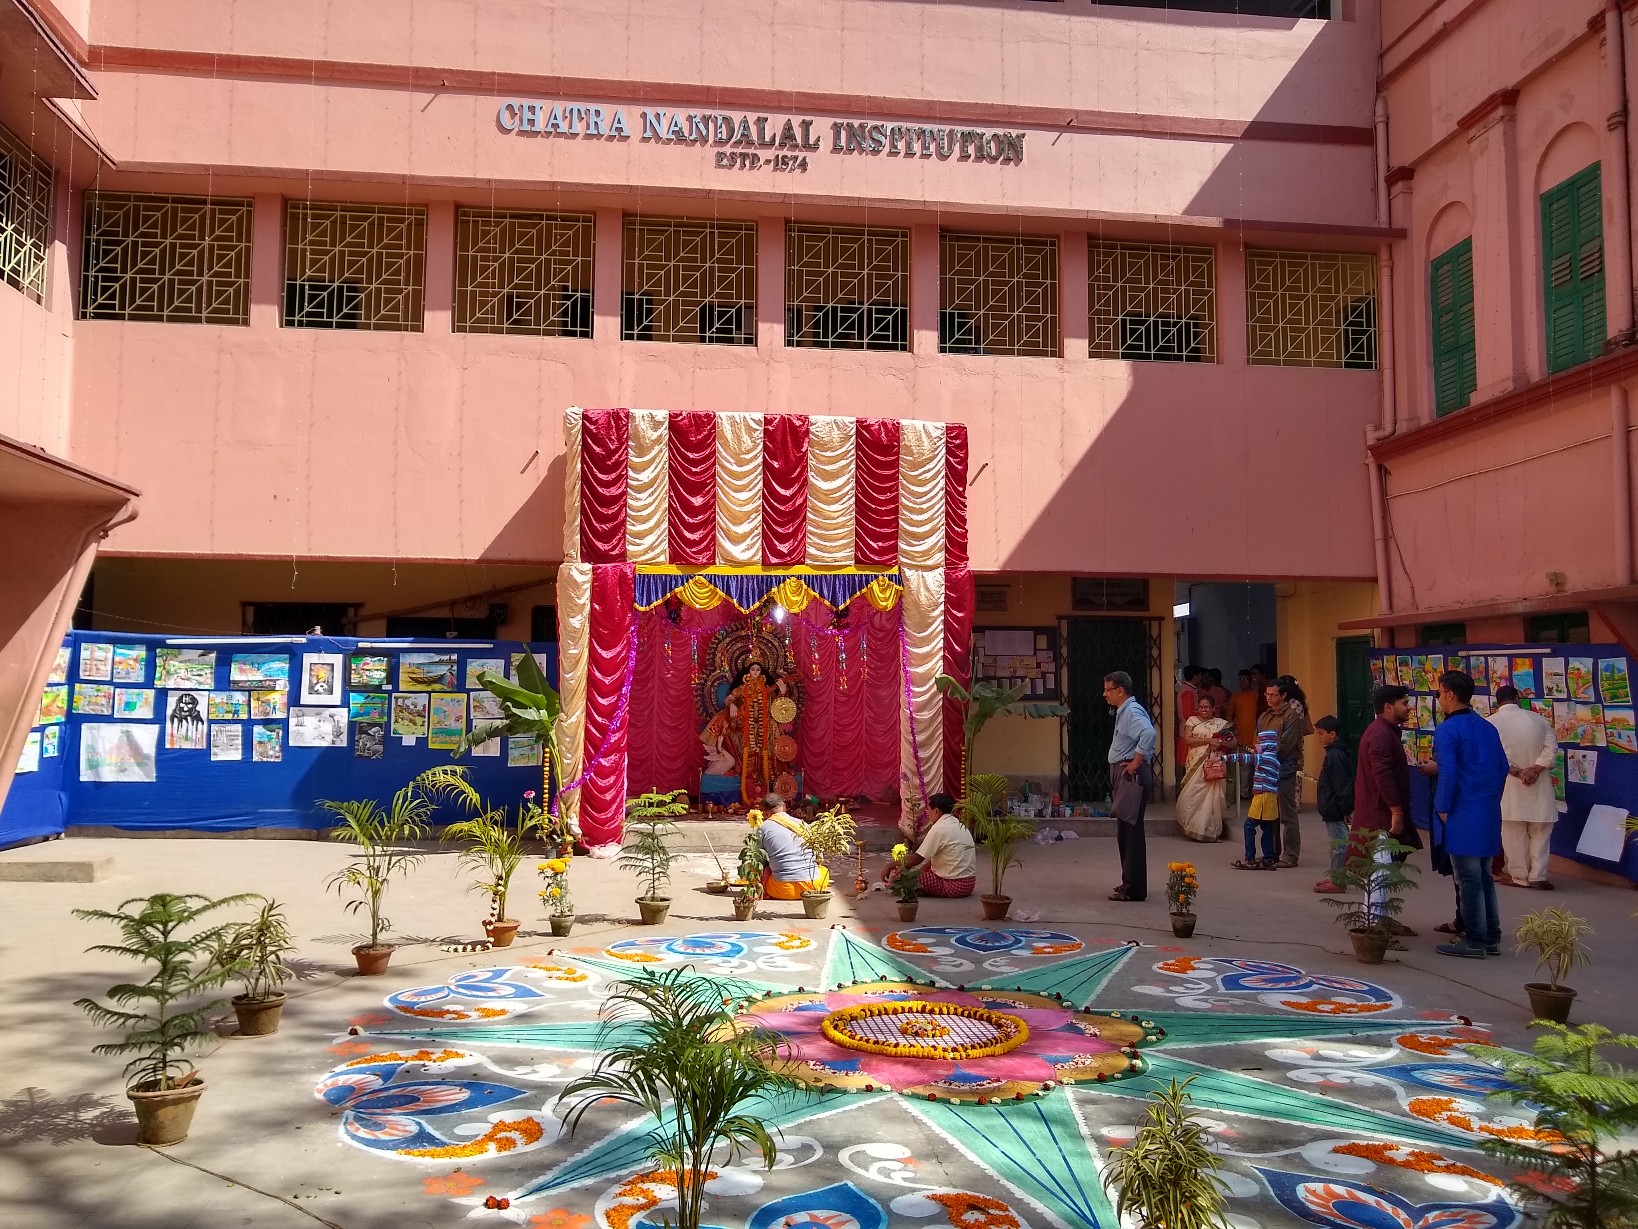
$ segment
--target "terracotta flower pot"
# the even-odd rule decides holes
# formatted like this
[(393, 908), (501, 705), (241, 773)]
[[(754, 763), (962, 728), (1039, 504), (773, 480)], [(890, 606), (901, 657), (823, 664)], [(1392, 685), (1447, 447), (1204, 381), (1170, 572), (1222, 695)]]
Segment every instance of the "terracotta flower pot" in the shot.
[(1011, 896), (984, 894), (981, 898), (982, 918), (988, 921), (997, 921), (1007, 919), (1012, 902)]
[(364, 944), (351, 949), (360, 975), (371, 976), (385, 975), (395, 947), (385, 944), (374, 947)]
[(708, 893), (719, 895), (727, 893), (730, 885), (728, 879), (710, 880), (705, 885), (705, 889)]
[(502, 919), (485, 923), (485, 929), (493, 947), (498, 948), (509, 947), (513, 942), (520, 925), (519, 919)]
[(640, 898), (637, 901), (643, 925), (657, 925), (665, 922), (671, 902), (669, 898), (656, 898), (652, 899)]
[(198, 1100), (206, 1088), (205, 1082), (196, 1076), (190, 1082), (180, 1087), (162, 1090), (156, 1087), (152, 1081), (129, 1088), (126, 1094), (133, 1104), (139, 1126), (138, 1142), (145, 1145), (163, 1147), (181, 1142), (187, 1138)]
[(1567, 1024), (1572, 1004), (1578, 992), (1568, 987), (1556, 987), (1548, 983), (1526, 983), (1525, 988), (1529, 998), (1533, 1017)]
[(1170, 923), (1175, 937), (1182, 938), (1189, 938), (1193, 936), (1197, 921), (1197, 915), (1191, 912), (1175, 912), (1170, 915)]
[(755, 898), (740, 898), (736, 897), (733, 906), (733, 915), (736, 921), (746, 921), (750, 920), (754, 912), (757, 902)]
[(809, 919), (822, 919), (827, 916), (833, 893), (827, 890), (822, 891), (803, 891), (801, 899), (805, 917)]
[(1371, 964), (1380, 964), (1384, 962), (1386, 952), (1391, 939), (1389, 935), (1354, 929), (1349, 931), (1356, 958), (1360, 963)]
[(575, 914), (551, 915), (549, 921), (551, 934), (555, 937), (565, 937), (570, 936), (575, 920)]
[(287, 995), (281, 992), (265, 998), (252, 1000), (243, 995), (234, 997), (232, 1003), (238, 1022), (238, 1036), (265, 1036), (277, 1032), (283, 1007), (287, 1000)]
[(916, 921), (919, 907), (919, 901), (898, 901), (897, 908), (899, 921), (908, 923)]

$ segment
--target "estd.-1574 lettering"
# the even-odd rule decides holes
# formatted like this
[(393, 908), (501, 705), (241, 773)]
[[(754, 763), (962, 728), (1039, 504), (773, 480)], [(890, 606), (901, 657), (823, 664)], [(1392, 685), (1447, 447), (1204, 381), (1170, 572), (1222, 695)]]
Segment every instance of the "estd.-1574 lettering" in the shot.
[(757, 170), (769, 169), (775, 172), (804, 173), (808, 171), (808, 158), (804, 155), (778, 154), (765, 158), (760, 154), (748, 151), (716, 151), (714, 164), (717, 169)]

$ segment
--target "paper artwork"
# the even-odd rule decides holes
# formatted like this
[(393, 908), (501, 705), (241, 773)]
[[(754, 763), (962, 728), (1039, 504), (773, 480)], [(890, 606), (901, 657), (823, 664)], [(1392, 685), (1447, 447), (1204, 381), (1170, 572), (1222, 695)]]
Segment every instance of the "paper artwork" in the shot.
[(385, 732), (387, 728), (382, 720), (358, 722), (354, 726), (354, 757), (360, 759), (384, 759)]
[(237, 761), (243, 759), (243, 727), (235, 724), (211, 725), (210, 736), (211, 761)]
[(93, 684), (79, 683), (74, 685), (73, 704), (73, 712), (77, 714), (108, 716), (113, 714), (113, 687), (108, 684)]
[[(302, 705), (336, 705), (342, 703), (342, 654), (304, 654), (302, 658), (300, 701)], [(292, 733), (292, 745), (302, 745), (296, 742)]]
[(470, 706), (471, 720), (475, 724), (480, 721), (505, 721), (505, 711), (498, 697), (487, 691), (481, 690), (470, 693)]
[(97, 782), (153, 783), (156, 778), (156, 762), (159, 728), (157, 724), (91, 723), (81, 726), (79, 742), (79, 780)]
[(1571, 750), (1567, 753), (1568, 783), (1582, 785), (1596, 785), (1597, 756), (1596, 751), (1584, 750)]
[(538, 767), (542, 764), (541, 744), (535, 736), (507, 737), (507, 763), (509, 767)]
[(1569, 698), (1569, 693), (1565, 659), (1549, 657), (1542, 660), (1541, 694), (1546, 698), (1563, 700)]
[(1567, 701), (1555, 701), (1552, 705), (1552, 714), (1551, 719), (1554, 729), (1555, 741), (1560, 743), (1577, 741), (1577, 721), (1574, 705)]
[(244, 720), (249, 714), (249, 702), (247, 694), (242, 691), (212, 691), (209, 696), (208, 717), (211, 722)]
[[(532, 656), (543, 675), (548, 675), (548, 660), (546, 654), (534, 653)], [(517, 678), (517, 667), (524, 654), (520, 653), (514, 653), (509, 656), (513, 679)]]
[(1386, 672), (1384, 659), (1377, 657), (1372, 657), (1369, 664), (1373, 688), (1380, 687), (1386, 684)]
[(105, 643), (81, 643), (79, 654), (79, 677), (86, 680), (107, 681), (111, 679), (113, 645)]
[(116, 688), (114, 698), (115, 715), (122, 718), (145, 720), (152, 720), (155, 714), (155, 690), (148, 688)]
[(1468, 671), (1474, 682), (1475, 688), (1486, 690), (1490, 688), (1488, 661), (1485, 656), (1476, 654), (1468, 657)]
[(1470, 705), (1473, 711), (1481, 716), (1488, 718), (1493, 710), (1493, 703), (1491, 697), (1474, 695), (1471, 700)]
[(356, 692), (349, 695), (349, 717), (356, 721), (386, 721), (388, 716), (387, 693)]
[(1577, 704), (1575, 708), (1576, 712), (1576, 736), (1574, 740), (1581, 747), (1606, 746), (1603, 707), (1597, 704)]
[(250, 692), (250, 715), (252, 719), (262, 720), (284, 718), (288, 711), (288, 692), (284, 690), (259, 690)]
[(57, 648), (53, 666), (48, 677), (48, 683), (63, 683), (67, 681), (69, 667), (71, 660), (71, 650), (69, 646), (64, 645)]
[(259, 724), (254, 727), (253, 742), (253, 760), (257, 762), (282, 762), (283, 734), (283, 727), (277, 724)]
[(1638, 754), (1638, 724), (1635, 720), (1635, 709), (1631, 706), (1606, 706), (1604, 711), (1607, 745), (1614, 752), (1626, 754)]
[(1511, 670), (1509, 658), (1500, 656), (1489, 656), (1488, 660), (1488, 671), (1492, 693), (1499, 687), (1507, 685), (1511, 682)]
[(389, 675), (389, 658), (385, 655), (354, 654), (349, 658), (348, 677), (348, 687), (363, 689), (384, 688), (388, 685)]
[(1418, 764), (1431, 762), (1433, 758), (1433, 734), (1428, 732), (1419, 732), (1416, 736), (1416, 754), (1415, 759)]
[(325, 748), (344, 747), (346, 743), (348, 722), (345, 710), (331, 707), (293, 707), (289, 715), (289, 742), (292, 747)]
[(1594, 660), (1589, 657), (1571, 657), (1569, 661), (1567, 676), (1571, 699), (1579, 701), (1591, 701), (1595, 699), (1594, 690)]
[(470, 754), (476, 757), (499, 757), (502, 749), (503, 738), (497, 737), (487, 740), (470, 748)]
[(287, 691), (289, 687), (290, 657), (284, 654), (255, 653), (251, 654), (236, 654), (231, 658), (229, 684), (231, 688), (248, 691), (263, 690)]
[(36, 724), (49, 724), (65, 721), (68, 709), (68, 685), (47, 685), (42, 692)]
[(1528, 657), (1515, 657), (1512, 662), (1511, 675), (1512, 684), (1519, 692), (1521, 696), (1532, 697), (1536, 695), (1535, 659)]
[(464, 693), (442, 694), (430, 695), (429, 732), (429, 747), (435, 749), (453, 749), (458, 747), (466, 731), (466, 719), (467, 697)]
[(156, 650), (155, 687), (208, 691), (215, 686), (216, 651), (207, 650), (161, 647)]
[(19, 774), (37, 772), (41, 755), (41, 739), (39, 731), (30, 731), (26, 734), (15, 772)]
[(173, 691), (168, 694), (165, 745), (167, 749), (205, 750), (208, 746), (208, 723), (207, 718), (209, 693), (205, 691)]
[(481, 689), (483, 685), (478, 678), (479, 671), (488, 671), (504, 678), (506, 674), (506, 661), (500, 658), (472, 658), (465, 663), (465, 687), (469, 690)]
[(424, 694), (399, 694), (391, 696), (391, 732), (393, 736), (406, 738), (427, 736), (428, 732), (428, 696)]
[(1625, 853), (1627, 834), (1625, 830), (1627, 812), (1622, 808), (1605, 804), (1596, 804), (1591, 807), (1576, 848), (1578, 853), (1611, 862), (1619, 862)]
[(1381, 659), (1385, 681), (1392, 685), (1401, 685), (1397, 655), (1387, 655)]
[(1632, 701), (1627, 662), (1625, 657), (1619, 658), (1602, 659), (1598, 660), (1599, 689), (1600, 697), (1604, 703), (1628, 704)]
[(1565, 787), (1567, 771), (1566, 762), (1567, 752), (1561, 749), (1556, 754), (1551, 773), (1554, 789), (1555, 799), (1562, 804), (1566, 799)]
[(399, 690), (429, 692), (455, 690), (458, 678), (458, 660), (454, 653), (437, 653), (414, 652), (399, 654)]
[(114, 645), (112, 651), (111, 672), (112, 682), (142, 683), (146, 680), (147, 668), (147, 647), (140, 645)]
[(62, 727), (52, 726), (41, 731), (41, 754), (45, 757), (54, 757), (59, 756)]
[(1418, 695), (1415, 700), (1415, 706), (1416, 728), (1420, 731), (1432, 731), (1435, 725), (1433, 697), (1426, 695)]

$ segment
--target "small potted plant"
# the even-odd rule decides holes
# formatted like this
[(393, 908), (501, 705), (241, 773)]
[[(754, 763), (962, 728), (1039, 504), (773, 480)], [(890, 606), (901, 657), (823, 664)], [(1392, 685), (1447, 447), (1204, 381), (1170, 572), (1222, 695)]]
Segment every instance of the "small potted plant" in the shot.
[(916, 921), (919, 906), (919, 883), (924, 863), (910, 866), (905, 863), (909, 855), (908, 846), (903, 843), (893, 846), (892, 857), (898, 868), (897, 874), (892, 877), (889, 886), (896, 898), (899, 922), (907, 923)]
[(321, 801), (319, 805), (341, 821), (331, 832), (331, 838), (356, 846), (351, 862), (329, 878), (329, 886), (341, 894), (350, 889), (358, 895), (345, 905), (347, 913), (368, 912), (370, 929), (368, 941), (351, 949), (360, 975), (384, 975), (394, 949), (381, 938), (392, 926), (381, 910), (384, 895), (393, 877), (407, 872), (424, 859), (424, 851), (409, 846), (407, 842), (425, 840), (434, 806), (418, 776), (397, 791), (387, 809), (372, 799), (345, 801)]
[(528, 796), (513, 814), (507, 808), (490, 806), (470, 782), (463, 767), (431, 768), (422, 778), (429, 793), (458, 802), (472, 817), (447, 825), (441, 837), (446, 842), (461, 842), (460, 863), (477, 873), (471, 889), (489, 897), (490, 905), (483, 927), (494, 948), (510, 947), (521, 923), (506, 914), (512, 879), (525, 858), (525, 842), (542, 827), (543, 814)]
[(755, 830), (747, 833), (741, 846), (737, 880), (733, 884), (733, 910), (735, 921), (750, 921), (757, 902), (762, 898), (763, 882), (763, 873), (767, 866), (767, 856)]
[(665, 893), (670, 881), (670, 870), (676, 856), (666, 841), (681, 832), (670, 818), (687, 813), (688, 806), (686, 791), (679, 790), (666, 793), (649, 792), (627, 801), (628, 839), (616, 863), (620, 868), (634, 872), (641, 883), (643, 893), (637, 900), (643, 925), (663, 924), (669, 911), (670, 899)]
[(123, 982), (108, 989), (106, 1003), (84, 997), (75, 1002), (96, 1024), (124, 1031), (124, 1040), (96, 1045), (93, 1053), (132, 1057), (125, 1069), (128, 1096), (137, 1114), (140, 1143), (163, 1147), (185, 1140), (205, 1082), (186, 1055), (217, 1039), (204, 1018), (224, 1006), (224, 996), (207, 997), (239, 973), (238, 966), (218, 959), (234, 923), (200, 924), (210, 913), (254, 899), (246, 894), (213, 900), (201, 895), (160, 893), (126, 900), (116, 910), (74, 909), (76, 918), (113, 923), (120, 930), (121, 944), (98, 944), (86, 950), (134, 959), (150, 969), (145, 982)]
[(1590, 964), (1590, 953), (1584, 941), (1595, 932), (1587, 921), (1565, 909), (1549, 908), (1524, 914), (1513, 933), (1517, 952), (1536, 954), (1538, 970), (1545, 970), (1549, 977), (1548, 983), (1530, 982), (1525, 984), (1534, 1018), (1566, 1023), (1577, 991), (1563, 983), (1572, 968)]
[(1192, 907), (1199, 890), (1195, 865), (1189, 862), (1170, 862), (1168, 866), (1168, 878), (1166, 889), (1171, 925), (1175, 936), (1179, 938), (1189, 938), (1193, 936), (1197, 919)]
[(540, 894), (547, 907), (551, 932), (554, 937), (566, 937), (570, 935), (575, 919), (574, 907), (570, 893), (568, 879), (571, 859), (560, 857), (540, 862), (538, 868), (546, 883)]
[(1404, 908), (1404, 893), (1419, 886), (1413, 877), (1417, 867), (1406, 859), (1412, 848), (1395, 840), (1387, 831), (1379, 831), (1363, 849), (1356, 841), (1350, 856), (1329, 875), (1333, 884), (1345, 894), (1342, 898), (1326, 897), (1325, 903), (1338, 911), (1336, 920), (1347, 928), (1357, 961), (1367, 964), (1381, 964), (1394, 935), (1394, 921)]
[(1011, 787), (1004, 775), (980, 773), (968, 777), (966, 796), (956, 805), (956, 813), (969, 827), (976, 839), (985, 843), (990, 862), (992, 891), (980, 897), (983, 920), (1005, 920), (1009, 914), (1012, 900), (1003, 893), (1006, 871), (1021, 863), (1012, 855), (1016, 846), (1034, 833), (1035, 827), (1032, 821), (1005, 812), (1005, 799)]
[(1193, 1077), (1180, 1083), (1173, 1078), (1165, 1091), (1156, 1090), (1131, 1143), (1111, 1150), (1102, 1177), (1104, 1188), (1115, 1192), (1115, 1217), (1120, 1224), (1132, 1224), (1137, 1229), (1218, 1229), (1227, 1224), (1225, 1189), (1215, 1177), (1221, 1162), (1206, 1141), (1208, 1127), (1194, 1117), (1187, 1088)]
[[(842, 858), (853, 851), (857, 838), (856, 825), (843, 800), (838, 800), (831, 808), (821, 811), (806, 826), (803, 835), (804, 842), (813, 853), (818, 865), (826, 865), (831, 858)], [(802, 893), (802, 901), (805, 917), (812, 919), (820, 919), (826, 917), (833, 893), (827, 888), (820, 890), (807, 890)]]
[(292, 976), (284, 958), (297, 951), (281, 905), (267, 898), (260, 898), (262, 903), (254, 919), (230, 926), (217, 956), (218, 962), (234, 969), (245, 990), (231, 1000), (238, 1022), (238, 1036), (264, 1036), (277, 1032), (287, 995), (278, 988)]

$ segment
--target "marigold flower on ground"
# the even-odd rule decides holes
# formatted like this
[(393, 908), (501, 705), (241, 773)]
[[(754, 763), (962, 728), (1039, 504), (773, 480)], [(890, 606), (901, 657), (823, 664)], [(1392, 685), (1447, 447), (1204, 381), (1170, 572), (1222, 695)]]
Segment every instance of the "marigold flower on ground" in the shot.
[(434, 1175), (423, 1178), (423, 1189), (425, 1194), (437, 1196), (465, 1197), (486, 1183), (482, 1177), (458, 1170), (446, 1175)]
[(586, 1214), (573, 1212), (568, 1209), (559, 1207), (533, 1216), (527, 1223), (528, 1229), (586, 1229), (593, 1224), (593, 1218)]

